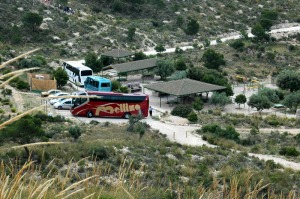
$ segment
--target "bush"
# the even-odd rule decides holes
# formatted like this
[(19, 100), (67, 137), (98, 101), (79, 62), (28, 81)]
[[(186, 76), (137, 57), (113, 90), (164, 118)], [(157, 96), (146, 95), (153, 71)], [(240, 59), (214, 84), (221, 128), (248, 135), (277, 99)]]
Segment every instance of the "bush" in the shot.
[(207, 125), (203, 125), (201, 131), (204, 133), (210, 133), (216, 135), (218, 137), (220, 137), (233, 140), (238, 140), (239, 138), (239, 134), (235, 129), (233, 126), (227, 126), (225, 129), (220, 127), (219, 125), (215, 124), (209, 124)]
[(197, 122), (198, 121), (198, 117), (196, 113), (193, 111), (188, 114), (188, 118), (187, 119), (191, 122)]
[(282, 147), (279, 152), (280, 155), (291, 156), (299, 156), (300, 152), (298, 151), (297, 150), (295, 147)]
[(96, 160), (100, 160), (107, 159), (109, 156), (108, 152), (106, 148), (102, 146), (100, 146), (92, 150), (92, 154), (94, 158), (95, 157)]
[(182, 117), (187, 118), (188, 116), (192, 111), (192, 106), (190, 105), (185, 105), (182, 104), (175, 106), (171, 112), (172, 115), (178, 116)]
[(69, 132), (76, 141), (81, 135), (82, 131), (78, 126), (74, 126), (69, 128)]

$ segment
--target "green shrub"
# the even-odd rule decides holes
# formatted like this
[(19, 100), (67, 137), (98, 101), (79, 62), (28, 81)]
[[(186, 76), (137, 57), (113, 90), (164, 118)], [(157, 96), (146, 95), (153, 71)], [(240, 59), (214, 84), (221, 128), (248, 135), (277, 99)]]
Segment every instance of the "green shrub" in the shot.
[(2, 109), (0, 109), (0, 114), (2, 114), (6, 112)]
[(10, 89), (4, 88), (6, 89), (4, 89), (0, 92), (4, 95), (12, 95), (12, 90)]
[(196, 113), (193, 111), (188, 114), (188, 118), (187, 119), (191, 122), (197, 122), (198, 121), (198, 117)]
[(98, 147), (93, 149), (92, 152), (92, 156), (95, 157), (96, 160), (100, 160), (107, 159), (109, 156), (108, 152), (106, 148), (102, 146), (98, 146)]
[(171, 112), (172, 115), (178, 116), (182, 117), (187, 118), (190, 112), (191, 114), (192, 110), (192, 106), (190, 105), (185, 105), (181, 104), (176, 106), (175, 106)]
[(16, 112), (16, 108), (12, 107), (11, 110), (14, 114)]
[(291, 156), (299, 156), (300, 152), (294, 147), (282, 147), (279, 152), (280, 155)]
[(77, 126), (73, 126), (69, 128), (69, 132), (74, 139), (76, 140), (81, 136), (82, 130)]
[(210, 133), (216, 135), (218, 137), (220, 137), (233, 140), (238, 140), (239, 138), (239, 134), (235, 129), (233, 126), (227, 126), (225, 129), (220, 127), (219, 125), (215, 124), (209, 124), (207, 125), (203, 125), (201, 129), (202, 133)]

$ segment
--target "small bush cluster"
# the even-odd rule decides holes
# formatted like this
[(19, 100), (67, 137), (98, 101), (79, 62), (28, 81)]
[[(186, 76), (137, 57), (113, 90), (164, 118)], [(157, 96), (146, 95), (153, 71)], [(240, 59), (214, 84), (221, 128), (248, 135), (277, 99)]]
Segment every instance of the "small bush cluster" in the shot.
[(175, 106), (173, 110), (171, 112), (172, 115), (178, 116), (182, 117), (187, 118), (188, 116), (193, 110), (191, 105), (185, 105), (182, 104)]
[(82, 133), (82, 129), (80, 127), (76, 126), (73, 126), (69, 128), (69, 132), (74, 139), (76, 140), (80, 137)]
[(280, 155), (289, 156), (299, 156), (300, 152), (294, 147), (282, 147), (279, 152)]
[(203, 133), (210, 133), (216, 135), (216, 136), (228, 139), (234, 140), (238, 140), (240, 135), (235, 129), (233, 126), (227, 126), (226, 128), (222, 128), (218, 125), (216, 124), (210, 124), (206, 125), (203, 125), (201, 131)]

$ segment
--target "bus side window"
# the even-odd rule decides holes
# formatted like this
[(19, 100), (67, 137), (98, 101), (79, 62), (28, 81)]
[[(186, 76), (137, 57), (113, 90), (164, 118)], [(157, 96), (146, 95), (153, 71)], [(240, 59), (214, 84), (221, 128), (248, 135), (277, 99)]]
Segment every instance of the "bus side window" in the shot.
[(110, 87), (110, 83), (101, 83), (101, 87)]

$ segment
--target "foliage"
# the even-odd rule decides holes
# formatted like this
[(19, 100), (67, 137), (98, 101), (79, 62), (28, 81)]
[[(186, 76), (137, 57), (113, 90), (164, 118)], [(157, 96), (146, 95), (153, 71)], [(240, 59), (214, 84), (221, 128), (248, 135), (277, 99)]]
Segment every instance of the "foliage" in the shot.
[(2, 143), (9, 141), (13, 141), (20, 144), (25, 144), (30, 143), (36, 140), (38, 140), (45, 136), (45, 132), (43, 128), (42, 127), (42, 123), (40, 119), (29, 115), (28, 115), (24, 117), (7, 126), (6, 127), (6, 128), (0, 130), (0, 143), (4, 144)]
[(129, 41), (133, 41), (134, 40), (136, 28), (132, 26), (133, 27), (129, 27), (128, 30), (127, 34), (127, 38)]
[(178, 104), (180, 105), (177, 105), (172, 109), (171, 114), (177, 116), (184, 117), (182, 118), (187, 118), (189, 114), (193, 111), (192, 108), (192, 106), (190, 105)]
[(70, 130), (68, 130), (72, 137), (76, 140), (80, 137), (82, 133), (82, 129), (76, 125), (77, 126), (72, 126), (68, 129)]
[(235, 129), (233, 126), (227, 126), (225, 129), (220, 127), (219, 125), (215, 124), (207, 124), (202, 126), (201, 131), (203, 133), (211, 133), (219, 137), (220, 137), (233, 140), (238, 140), (240, 135)]
[(95, 54), (97, 53), (91, 52), (87, 54), (85, 58), (85, 65), (91, 68), (94, 72), (98, 72), (101, 71), (103, 65), (102, 64), (100, 59), (97, 58), (99, 57)]
[(24, 25), (24, 26), (28, 26), (32, 29), (33, 33), (36, 29), (36, 28), (40, 26), (43, 20), (43, 17), (36, 13), (29, 12), (27, 13), (26, 13), (22, 20), (22, 21)]
[(245, 104), (247, 101), (247, 99), (245, 95), (244, 94), (241, 94), (237, 95), (235, 99), (235, 104), (236, 102), (239, 106), (240, 109), (240, 104)]
[(198, 22), (194, 19), (190, 18), (186, 28), (185, 31), (186, 34), (190, 35), (194, 35), (198, 33), (200, 26)]
[(290, 70), (285, 70), (281, 72), (280, 72), (277, 78), (277, 82), (276, 82), (278, 87), (282, 89), (286, 89), (292, 92), (296, 91), (300, 89), (300, 73), (296, 71)]
[(157, 64), (154, 70), (155, 74), (161, 77), (161, 80), (166, 80), (166, 78), (172, 74), (175, 70), (173, 64), (174, 63), (170, 60), (159, 60), (158, 59)]
[(12, 95), (12, 90), (10, 89), (4, 88), (1, 92), (1, 94), (5, 95), (4, 96), (8, 95)]
[(176, 70), (186, 70), (187, 68), (186, 64), (184, 60), (185, 59), (179, 58), (181, 59), (176, 60), (175, 65)]
[(256, 108), (258, 112), (259, 110), (260, 112), (264, 109), (269, 109), (272, 105), (272, 104), (268, 98), (269, 97), (257, 94), (254, 94), (250, 96), (248, 104), (251, 108)]
[(245, 44), (243, 42), (241, 39), (237, 39), (239, 40), (236, 40), (230, 43), (229, 46), (233, 48), (238, 51), (243, 51), (244, 49)]
[(155, 46), (155, 48), (154, 48), (156, 52), (160, 53), (159, 54), (165, 51), (166, 50), (164, 46), (161, 44), (157, 44), (159, 45)]
[(276, 90), (274, 90), (270, 88), (261, 88), (263, 89), (259, 89), (258, 94), (261, 95), (265, 96), (273, 103), (277, 103), (279, 102), (279, 98), (275, 91)]
[(278, 17), (278, 13), (274, 10), (268, 10), (266, 9), (262, 11), (261, 16), (259, 22), (263, 28), (267, 31), (269, 31), (271, 27), (274, 23), (275, 19), (276, 21)]
[(194, 122), (194, 123), (198, 121), (198, 117), (196, 113), (193, 111), (189, 113), (187, 118), (190, 122)]
[(186, 71), (176, 71), (168, 78), (171, 80), (177, 80), (186, 78), (187, 74)]
[(204, 66), (207, 68), (211, 69), (215, 69), (218, 70), (221, 65), (225, 65), (225, 63), (224, 56), (221, 54), (217, 52), (212, 49), (209, 49), (205, 51), (202, 57), (202, 61), (204, 62)]
[(200, 97), (196, 97), (193, 103), (192, 104), (193, 108), (198, 111), (202, 110), (203, 106), (203, 102), (201, 98)]
[(66, 85), (69, 78), (68, 79), (68, 74), (66, 72), (63, 68), (60, 67), (56, 69), (53, 73), (53, 75), (57, 82), (57, 85), (60, 89), (61, 87)]
[(231, 103), (232, 102), (230, 98), (225, 94), (227, 93), (221, 92), (223, 93), (214, 92), (210, 99), (210, 103), (215, 105), (216, 106), (221, 106), (219, 107), (224, 108), (224, 106)]
[(137, 115), (134, 115), (129, 117), (129, 122), (128, 120), (129, 126), (128, 124), (127, 131), (128, 131), (132, 133), (138, 133), (140, 137), (140, 139), (142, 138), (145, 133), (146, 129), (147, 127), (148, 129), (148, 125), (144, 122), (140, 121), (143, 119), (143, 115), (141, 114)]
[(201, 81), (208, 83), (214, 84), (226, 87), (225, 91), (227, 95), (227, 96), (231, 96), (234, 94), (231, 86), (227, 78), (226, 78), (219, 72), (215, 70), (199, 68), (200, 67), (193, 67), (188, 69), (187, 76), (188, 78), (196, 80)]
[(300, 152), (294, 147), (282, 147), (279, 152), (280, 155), (289, 156), (299, 156)]
[(182, 54), (183, 52), (183, 50), (179, 47), (177, 46), (175, 49), (175, 53), (178, 54)]
[(256, 40), (259, 41), (269, 40), (270, 36), (266, 33), (264, 28), (263, 28), (261, 24), (258, 23), (256, 24), (252, 27), (251, 32), (255, 37)]
[(137, 52), (134, 54), (134, 56), (133, 60), (135, 61), (139, 60), (143, 60), (147, 58), (147, 55), (146, 55), (141, 51)]
[(295, 92), (291, 93), (285, 97), (283, 101), (283, 105), (284, 105), (290, 109), (291, 111), (296, 112), (296, 111), (300, 104), (300, 91)]
[(92, 156), (96, 158), (95, 159), (99, 161), (99, 160), (103, 160), (108, 158), (109, 156), (108, 150), (105, 147), (101, 146), (97, 146), (91, 150)]
[(18, 78), (14, 78), (9, 84), (14, 87), (15, 87), (20, 90), (29, 90), (30, 88), (29, 84), (26, 82), (17, 77)]

